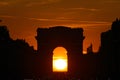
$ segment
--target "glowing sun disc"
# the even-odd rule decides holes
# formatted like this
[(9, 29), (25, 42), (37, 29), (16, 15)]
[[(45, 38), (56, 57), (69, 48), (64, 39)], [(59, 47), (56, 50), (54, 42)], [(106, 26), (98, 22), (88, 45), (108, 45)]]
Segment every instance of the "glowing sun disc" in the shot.
[(62, 59), (58, 59), (54, 61), (54, 65), (56, 69), (60, 70), (64, 70), (67, 66), (67, 64), (66, 60)]

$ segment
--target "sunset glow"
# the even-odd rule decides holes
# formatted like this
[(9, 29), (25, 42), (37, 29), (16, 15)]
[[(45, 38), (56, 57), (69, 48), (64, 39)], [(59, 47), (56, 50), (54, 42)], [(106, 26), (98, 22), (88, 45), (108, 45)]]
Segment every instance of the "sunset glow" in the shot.
[(34, 36), (36, 35), (36, 30), (38, 27), (42, 28), (46, 28), (58, 25), (63, 26), (67, 26), (73, 28), (77, 28), (81, 27), (84, 29), (84, 33), (85, 37), (83, 45), (83, 49), (85, 52), (87, 48), (92, 42), (93, 46), (93, 51), (98, 51), (100, 43), (100, 33), (105, 31), (108, 30), (111, 24), (110, 22), (114, 20), (116, 17), (120, 17), (120, 0), (88, 0), (64, 0), (1, 0), (0, 3), (0, 18), (2, 21), (0, 24), (7, 25), (9, 28), (11, 36), (14, 39), (25, 39), (26, 41), (27, 42), (37, 50), (37, 44)]
[(68, 66), (67, 59), (67, 52), (65, 48), (61, 47), (58, 47), (54, 49), (53, 54), (53, 72), (67, 72), (67, 64)]

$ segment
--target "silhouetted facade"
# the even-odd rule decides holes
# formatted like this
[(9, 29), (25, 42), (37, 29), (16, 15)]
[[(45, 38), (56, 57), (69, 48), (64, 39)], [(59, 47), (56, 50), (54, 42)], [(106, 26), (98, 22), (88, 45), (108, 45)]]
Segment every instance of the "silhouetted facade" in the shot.
[(80, 64), (79, 66), (80, 58), (81, 54), (82, 56), (83, 46), (83, 42), (84, 38), (83, 33), (83, 29), (81, 28), (72, 28), (74, 29), (70, 28), (61, 26), (56, 26), (58, 27), (44, 28), (38, 28), (37, 31), (37, 38), (36, 36), (38, 47), (38, 54), (40, 63), (38, 63), (39, 66), (38, 67), (40, 71), (40, 74), (47, 75), (53, 73), (52, 68), (52, 63), (53, 51), (56, 47), (61, 46), (65, 47), (67, 49), (68, 53), (67, 52), (68, 58), (68, 72), (70, 75), (74, 75), (76, 72), (76, 75), (79, 71), (80, 73)]
[[(6, 68), (7, 66), (7, 68), (3, 73), (7, 74), (5, 78), (4, 76), (4, 80), (23, 80), (25, 78), (33, 78), (34, 73), (34, 69), (32, 68), (34, 68), (33, 64), (34, 66), (35, 51), (32, 46), (31, 48), (28, 44), (28, 43), (25, 42), (25, 40), (21, 40), (19, 39), (15, 40), (11, 39), (9, 35), (9, 31), (8, 31), (6, 26), (0, 26), (0, 52), (2, 56), (2, 66), (3, 64)], [(6, 71), (7, 69), (7, 73)]]
[(93, 53), (93, 49), (92, 44), (87, 48), (87, 54), (89, 54)]
[(0, 41), (3, 42), (1, 41), (11, 40), (9, 33), (9, 31), (8, 31), (6, 26), (0, 26)]
[(102, 65), (101, 69), (103, 70), (101, 74), (106, 75), (103, 77), (109, 77), (113, 80), (119, 80), (120, 78), (119, 79), (120, 75), (120, 58), (119, 60), (120, 56), (120, 21), (119, 19), (115, 19), (117, 20), (113, 22), (111, 28), (112, 29), (105, 32), (104, 31), (101, 35), (101, 46), (100, 50), (101, 58), (101, 65)]
[[(101, 33), (101, 43), (99, 51), (95, 54), (92, 49), (92, 43), (87, 49), (87, 54), (83, 54), (83, 41), (85, 37), (83, 35), (83, 29), (81, 28), (70, 28), (62, 26), (59, 26), (47, 28), (38, 28), (37, 31), (37, 35), (36, 37), (38, 48), (36, 52), (31, 45), (30, 47), (29, 44), (24, 40), (20, 39), (14, 40), (10, 37), (9, 32), (6, 26), (0, 26), (0, 52), (3, 58), (2, 59), (2, 65), (8, 66), (7, 67), (8, 71), (4, 71), (4, 73), (7, 73), (7, 76), (5, 80), (16, 80), (33, 79), (38, 80), (36, 79), (49, 80), (69, 80), (73, 79), (88, 80), (120, 80), (120, 19), (115, 19), (117, 20), (112, 23), (111, 30)], [(68, 71), (69, 72), (65, 73), (60, 72), (56, 73), (52, 71), (52, 63), (53, 51), (56, 47), (60, 47), (61, 46), (67, 49), (68, 63)]]

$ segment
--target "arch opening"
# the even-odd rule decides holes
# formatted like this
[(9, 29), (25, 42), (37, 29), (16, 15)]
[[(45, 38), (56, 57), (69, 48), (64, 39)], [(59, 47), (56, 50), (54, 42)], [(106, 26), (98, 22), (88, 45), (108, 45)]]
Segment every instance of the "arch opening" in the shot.
[(53, 55), (52, 59), (53, 57), (52, 63), (53, 61), (52, 66), (53, 72), (67, 72), (68, 70), (68, 63), (67, 50), (63, 47), (56, 47), (53, 51)]

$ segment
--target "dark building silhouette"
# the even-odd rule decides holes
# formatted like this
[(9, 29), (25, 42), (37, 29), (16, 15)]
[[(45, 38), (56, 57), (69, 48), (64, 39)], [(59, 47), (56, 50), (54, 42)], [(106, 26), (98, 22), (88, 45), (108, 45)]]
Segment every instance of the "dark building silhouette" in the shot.
[(8, 31), (6, 26), (0, 26), (0, 41), (12, 40), (11, 39), (9, 33), (9, 31)]
[[(2, 57), (2, 65), (8, 66), (7, 67), (7, 71), (1, 72), (3, 73), (7, 73), (7, 76), (5, 80), (19, 80), (30, 79), (39, 80), (37, 79), (46, 80), (72, 80), (70, 79), (77, 80), (77, 79), (84, 80), (120, 80), (120, 19), (115, 19), (117, 20), (113, 22), (110, 30), (101, 33), (101, 44), (98, 52), (94, 53), (92, 49), (92, 43), (87, 49), (87, 54), (83, 54), (83, 41), (85, 37), (83, 35), (83, 29), (81, 28), (70, 28), (62, 26), (59, 26), (47, 28), (38, 28), (37, 30), (37, 34), (36, 38), (38, 46), (38, 50), (36, 52), (31, 45), (30, 47), (29, 45), (25, 40), (21, 39), (14, 40), (10, 37), (9, 32), (6, 26), (0, 26), (0, 52)], [(68, 72), (66, 73), (61, 72), (56, 73), (52, 71), (52, 63), (53, 51), (56, 47), (60, 47), (59, 46), (65, 47), (68, 52), (67, 54), (68, 58)]]
[(87, 54), (89, 54), (93, 53), (93, 48), (92, 43), (87, 49)]
[(101, 35), (101, 44), (100, 51), (101, 57), (102, 73), (100, 73), (104, 75), (104, 77), (109, 77), (113, 80), (119, 80), (120, 78), (120, 21), (119, 19), (115, 19), (117, 20), (113, 22), (111, 28), (112, 29), (105, 32), (104, 31)]
[(23, 80), (25, 78), (33, 78), (34, 71), (34, 67), (33, 64), (34, 66), (35, 51), (32, 46), (31, 48), (28, 44), (28, 43), (25, 42), (25, 40), (19, 40), (21, 39), (14, 40), (10, 38), (9, 32), (6, 26), (0, 26), (0, 51), (2, 58), (2, 66), (5, 65), (3, 66), (7, 67), (7, 71), (6, 69), (2, 74), (4, 73), (8, 75), (4, 75), (7, 77), (4, 77), (4, 80)]

